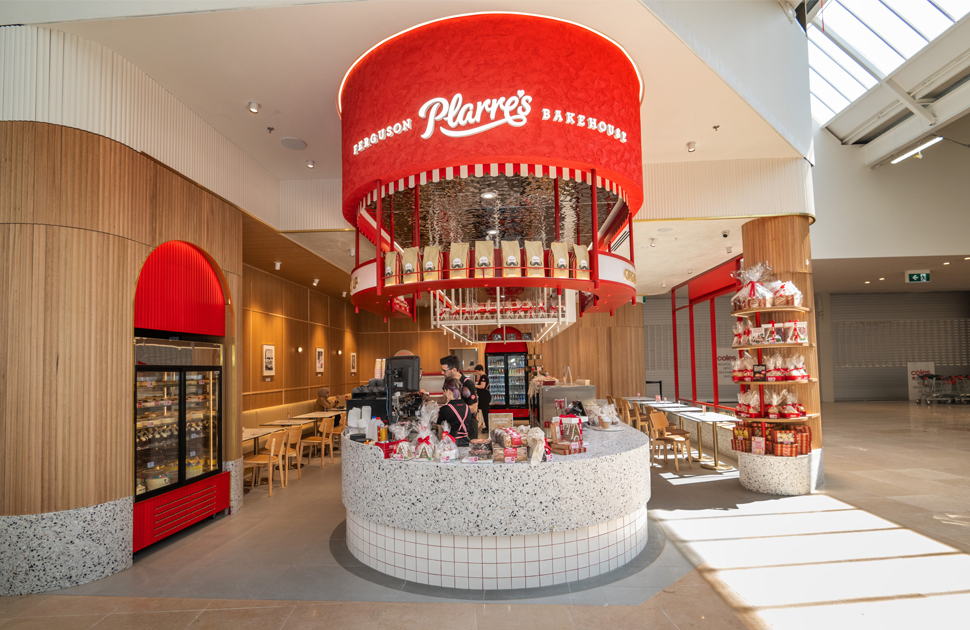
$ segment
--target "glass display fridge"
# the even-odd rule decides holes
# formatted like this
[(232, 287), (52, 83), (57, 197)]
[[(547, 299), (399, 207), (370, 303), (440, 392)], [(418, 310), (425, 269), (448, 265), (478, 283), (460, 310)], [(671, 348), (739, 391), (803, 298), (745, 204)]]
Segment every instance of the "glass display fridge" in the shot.
[(491, 398), (490, 409), (497, 411), (504, 409), (525, 409), (527, 405), (528, 383), (526, 353), (486, 353), (486, 371), (488, 375)]
[(222, 348), (221, 344), (187, 341), (171, 341), (140, 337), (135, 340), (135, 461), (135, 502), (145, 500), (218, 474), (222, 468), (221, 430)]

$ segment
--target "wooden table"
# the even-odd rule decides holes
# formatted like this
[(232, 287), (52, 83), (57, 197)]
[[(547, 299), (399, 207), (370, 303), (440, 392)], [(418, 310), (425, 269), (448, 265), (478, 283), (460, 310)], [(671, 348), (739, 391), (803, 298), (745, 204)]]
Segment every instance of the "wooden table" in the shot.
[(705, 413), (684, 413), (684, 417), (696, 422), (698, 429), (698, 448), (699, 452), (701, 448), (700, 436), (700, 427), (702, 423), (711, 424), (714, 432), (713, 437), (714, 456), (713, 463), (707, 462), (701, 463), (701, 467), (707, 469), (721, 471), (732, 470), (734, 467), (721, 465), (719, 461), (717, 425), (720, 423), (732, 423), (737, 422), (737, 418), (710, 412)]
[(259, 439), (277, 431), (277, 429), (263, 428), (242, 428), (242, 440), (244, 441), (253, 440), (254, 444), (254, 454), (258, 453), (258, 445)]

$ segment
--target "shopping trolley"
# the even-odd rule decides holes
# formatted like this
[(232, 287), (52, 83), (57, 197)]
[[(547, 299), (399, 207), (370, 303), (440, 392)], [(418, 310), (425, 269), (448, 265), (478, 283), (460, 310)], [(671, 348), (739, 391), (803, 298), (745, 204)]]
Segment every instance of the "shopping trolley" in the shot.
[(955, 377), (932, 374), (920, 375), (921, 383), (921, 388), (920, 397), (915, 401), (919, 404), (924, 401), (929, 405), (935, 402), (946, 404), (959, 403), (966, 402), (967, 398), (964, 398), (959, 390), (959, 379)]

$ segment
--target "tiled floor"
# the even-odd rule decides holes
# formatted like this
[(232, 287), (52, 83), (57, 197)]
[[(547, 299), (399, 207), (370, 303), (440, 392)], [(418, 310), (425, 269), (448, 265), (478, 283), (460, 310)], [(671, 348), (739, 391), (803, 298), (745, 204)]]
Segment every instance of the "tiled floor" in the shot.
[(131, 571), (55, 594), (0, 599), (0, 628), (252, 628), (422, 628), (435, 625), (457, 628), (651, 628), (819, 628), (907, 628), (935, 624), (961, 627), (970, 601), (970, 427), (970, 407), (919, 407), (902, 403), (824, 405), (826, 484), (821, 493), (807, 497), (770, 497), (741, 489), (736, 472), (720, 473), (698, 469), (655, 469), (650, 510), (666, 531), (667, 543), (649, 567), (611, 584), (514, 603), (448, 602), (432, 594), (383, 587), (346, 570), (330, 550), (329, 539), (345, 515), (340, 500), (340, 466), (305, 469), (304, 479), (268, 499), (262, 489), (246, 497), (246, 509), (238, 517), (213, 520), (139, 555)]

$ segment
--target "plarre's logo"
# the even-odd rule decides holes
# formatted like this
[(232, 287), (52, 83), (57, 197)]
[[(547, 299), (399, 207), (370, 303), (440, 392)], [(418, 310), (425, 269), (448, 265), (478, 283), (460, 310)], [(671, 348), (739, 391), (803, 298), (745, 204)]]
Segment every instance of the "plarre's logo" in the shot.
[[(440, 126), (441, 133), (450, 137), (465, 137), (481, 133), (505, 124), (514, 127), (521, 127), (525, 125), (531, 110), (532, 97), (526, 94), (524, 90), (518, 90), (515, 95), (471, 103), (463, 104), (463, 96), (459, 93), (454, 95), (450, 102), (445, 98), (437, 97), (426, 102), (419, 110), (419, 116), (428, 120), (427, 128), (421, 137), (426, 140), (434, 134), (437, 122), (444, 121), (448, 127)], [(482, 123), (484, 113), (488, 115), (490, 122)], [(456, 128), (477, 125), (463, 129)]]

